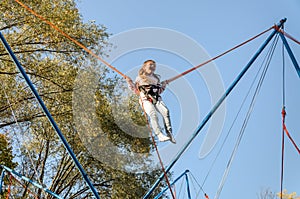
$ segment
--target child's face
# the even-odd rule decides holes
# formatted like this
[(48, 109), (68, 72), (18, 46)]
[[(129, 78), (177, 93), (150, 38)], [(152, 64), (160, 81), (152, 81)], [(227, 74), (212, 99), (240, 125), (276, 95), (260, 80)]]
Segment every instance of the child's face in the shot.
[(146, 74), (149, 75), (153, 74), (156, 68), (156, 64), (153, 62), (147, 62), (145, 65), (144, 69)]

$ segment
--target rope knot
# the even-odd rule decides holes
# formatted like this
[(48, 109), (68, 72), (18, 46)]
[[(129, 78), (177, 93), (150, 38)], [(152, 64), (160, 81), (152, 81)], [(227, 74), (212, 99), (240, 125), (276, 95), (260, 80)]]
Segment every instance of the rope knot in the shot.
[(285, 106), (284, 108), (283, 106), (281, 113), (283, 118), (286, 116)]

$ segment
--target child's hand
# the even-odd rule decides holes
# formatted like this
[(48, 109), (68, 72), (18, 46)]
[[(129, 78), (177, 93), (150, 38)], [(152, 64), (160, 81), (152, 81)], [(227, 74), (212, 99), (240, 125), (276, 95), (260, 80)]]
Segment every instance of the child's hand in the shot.
[(164, 88), (166, 87), (168, 83), (167, 80), (161, 82), (161, 87)]
[(126, 79), (127, 83), (132, 84), (133, 82), (131, 78), (127, 76), (125, 76), (125, 81)]

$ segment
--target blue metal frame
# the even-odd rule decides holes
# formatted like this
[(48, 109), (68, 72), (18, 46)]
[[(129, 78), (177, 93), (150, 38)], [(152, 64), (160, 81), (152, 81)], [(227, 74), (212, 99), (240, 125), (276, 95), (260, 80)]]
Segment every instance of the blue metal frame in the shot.
[(58, 135), (64, 146), (73, 160), (78, 169), (86, 182), (92, 191), (94, 195), (97, 199), (101, 199), (93, 185), (89, 179), (85, 171), (77, 159), (75, 155), (61, 131), (50, 113), (38, 93), (25, 71), (14, 54), (12, 50), (7, 42), (1, 32), (0, 33), (0, 38), (4, 47), (19, 70), (26, 82), (29, 87), (40, 105), (49, 121), (54, 129)]
[(0, 194), (4, 193), (3, 192), (2, 189), (4, 176), (5, 174), (5, 169), (3, 169), (1, 173), (0, 182)]
[(294, 55), (285, 37), (282, 32), (279, 32), (279, 34), (287, 51), (290, 57), (295, 68), (299, 78), (300, 78), (300, 68)]
[[(269, 36), (259, 49), (254, 55), (245, 67), (240, 73), (234, 81), (225, 92), (211, 110), (202, 121), (191, 137), (187, 142), (177, 154), (175, 158), (171, 161), (170, 165), (169, 165), (164, 169), (167, 174), (188, 147), (194, 139), (199, 133), (215, 112), (220, 106), (233, 89), (244, 75), (253, 63), (261, 53), (277, 32), (277, 30), (274, 30)], [(145, 195), (144, 195), (143, 199), (149, 198), (150, 196), (163, 178), (164, 177), (164, 173), (163, 172)], [(280, 29), (286, 20), (286, 18), (283, 18), (278, 25)]]
[[(173, 185), (180, 179), (184, 176), (186, 177), (187, 189), (188, 195), (188, 199), (191, 199), (191, 196), (190, 191), (188, 178), (187, 173), (190, 171), (188, 170), (185, 171), (170, 184), (171, 186)], [(170, 187), (167, 187), (165, 188), (157, 195), (156, 196), (154, 199), (157, 199), (161, 197), (169, 188)]]
[[(0, 167), (2, 167), (4, 172), (4, 170), (5, 170), (16, 175), (22, 179), (30, 183), (38, 188), (43, 190), (53, 196), (59, 199), (63, 199), (63, 198), (46, 188), (45, 188), (41, 185), (24, 176), (9, 168), (3, 165), (0, 165)], [(2, 178), (5, 176), (3, 175), (1, 178)]]
[(187, 185), (187, 189), (188, 199), (191, 199), (191, 195), (190, 190), (189, 181), (187, 173), (185, 175)]

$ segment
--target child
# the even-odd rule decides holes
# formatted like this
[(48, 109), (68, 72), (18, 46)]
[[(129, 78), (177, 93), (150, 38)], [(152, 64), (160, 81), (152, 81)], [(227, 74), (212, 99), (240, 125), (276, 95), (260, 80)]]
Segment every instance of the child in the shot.
[[(151, 60), (147, 60), (140, 69), (137, 77), (134, 84), (130, 77), (126, 77), (126, 80), (130, 89), (135, 93), (140, 95), (140, 101), (139, 99), (140, 104), (150, 119), (150, 122), (155, 134), (161, 142), (170, 140), (172, 143), (176, 143), (176, 142), (172, 134), (172, 129), (170, 119), (169, 111), (168, 109), (162, 100), (160, 94), (164, 91), (166, 86), (166, 82), (162, 82), (160, 85), (160, 76), (154, 73), (155, 69), (156, 69), (156, 65), (155, 61)], [(168, 136), (165, 136), (162, 132), (158, 122), (157, 111), (162, 115), (165, 128), (166, 132)]]

